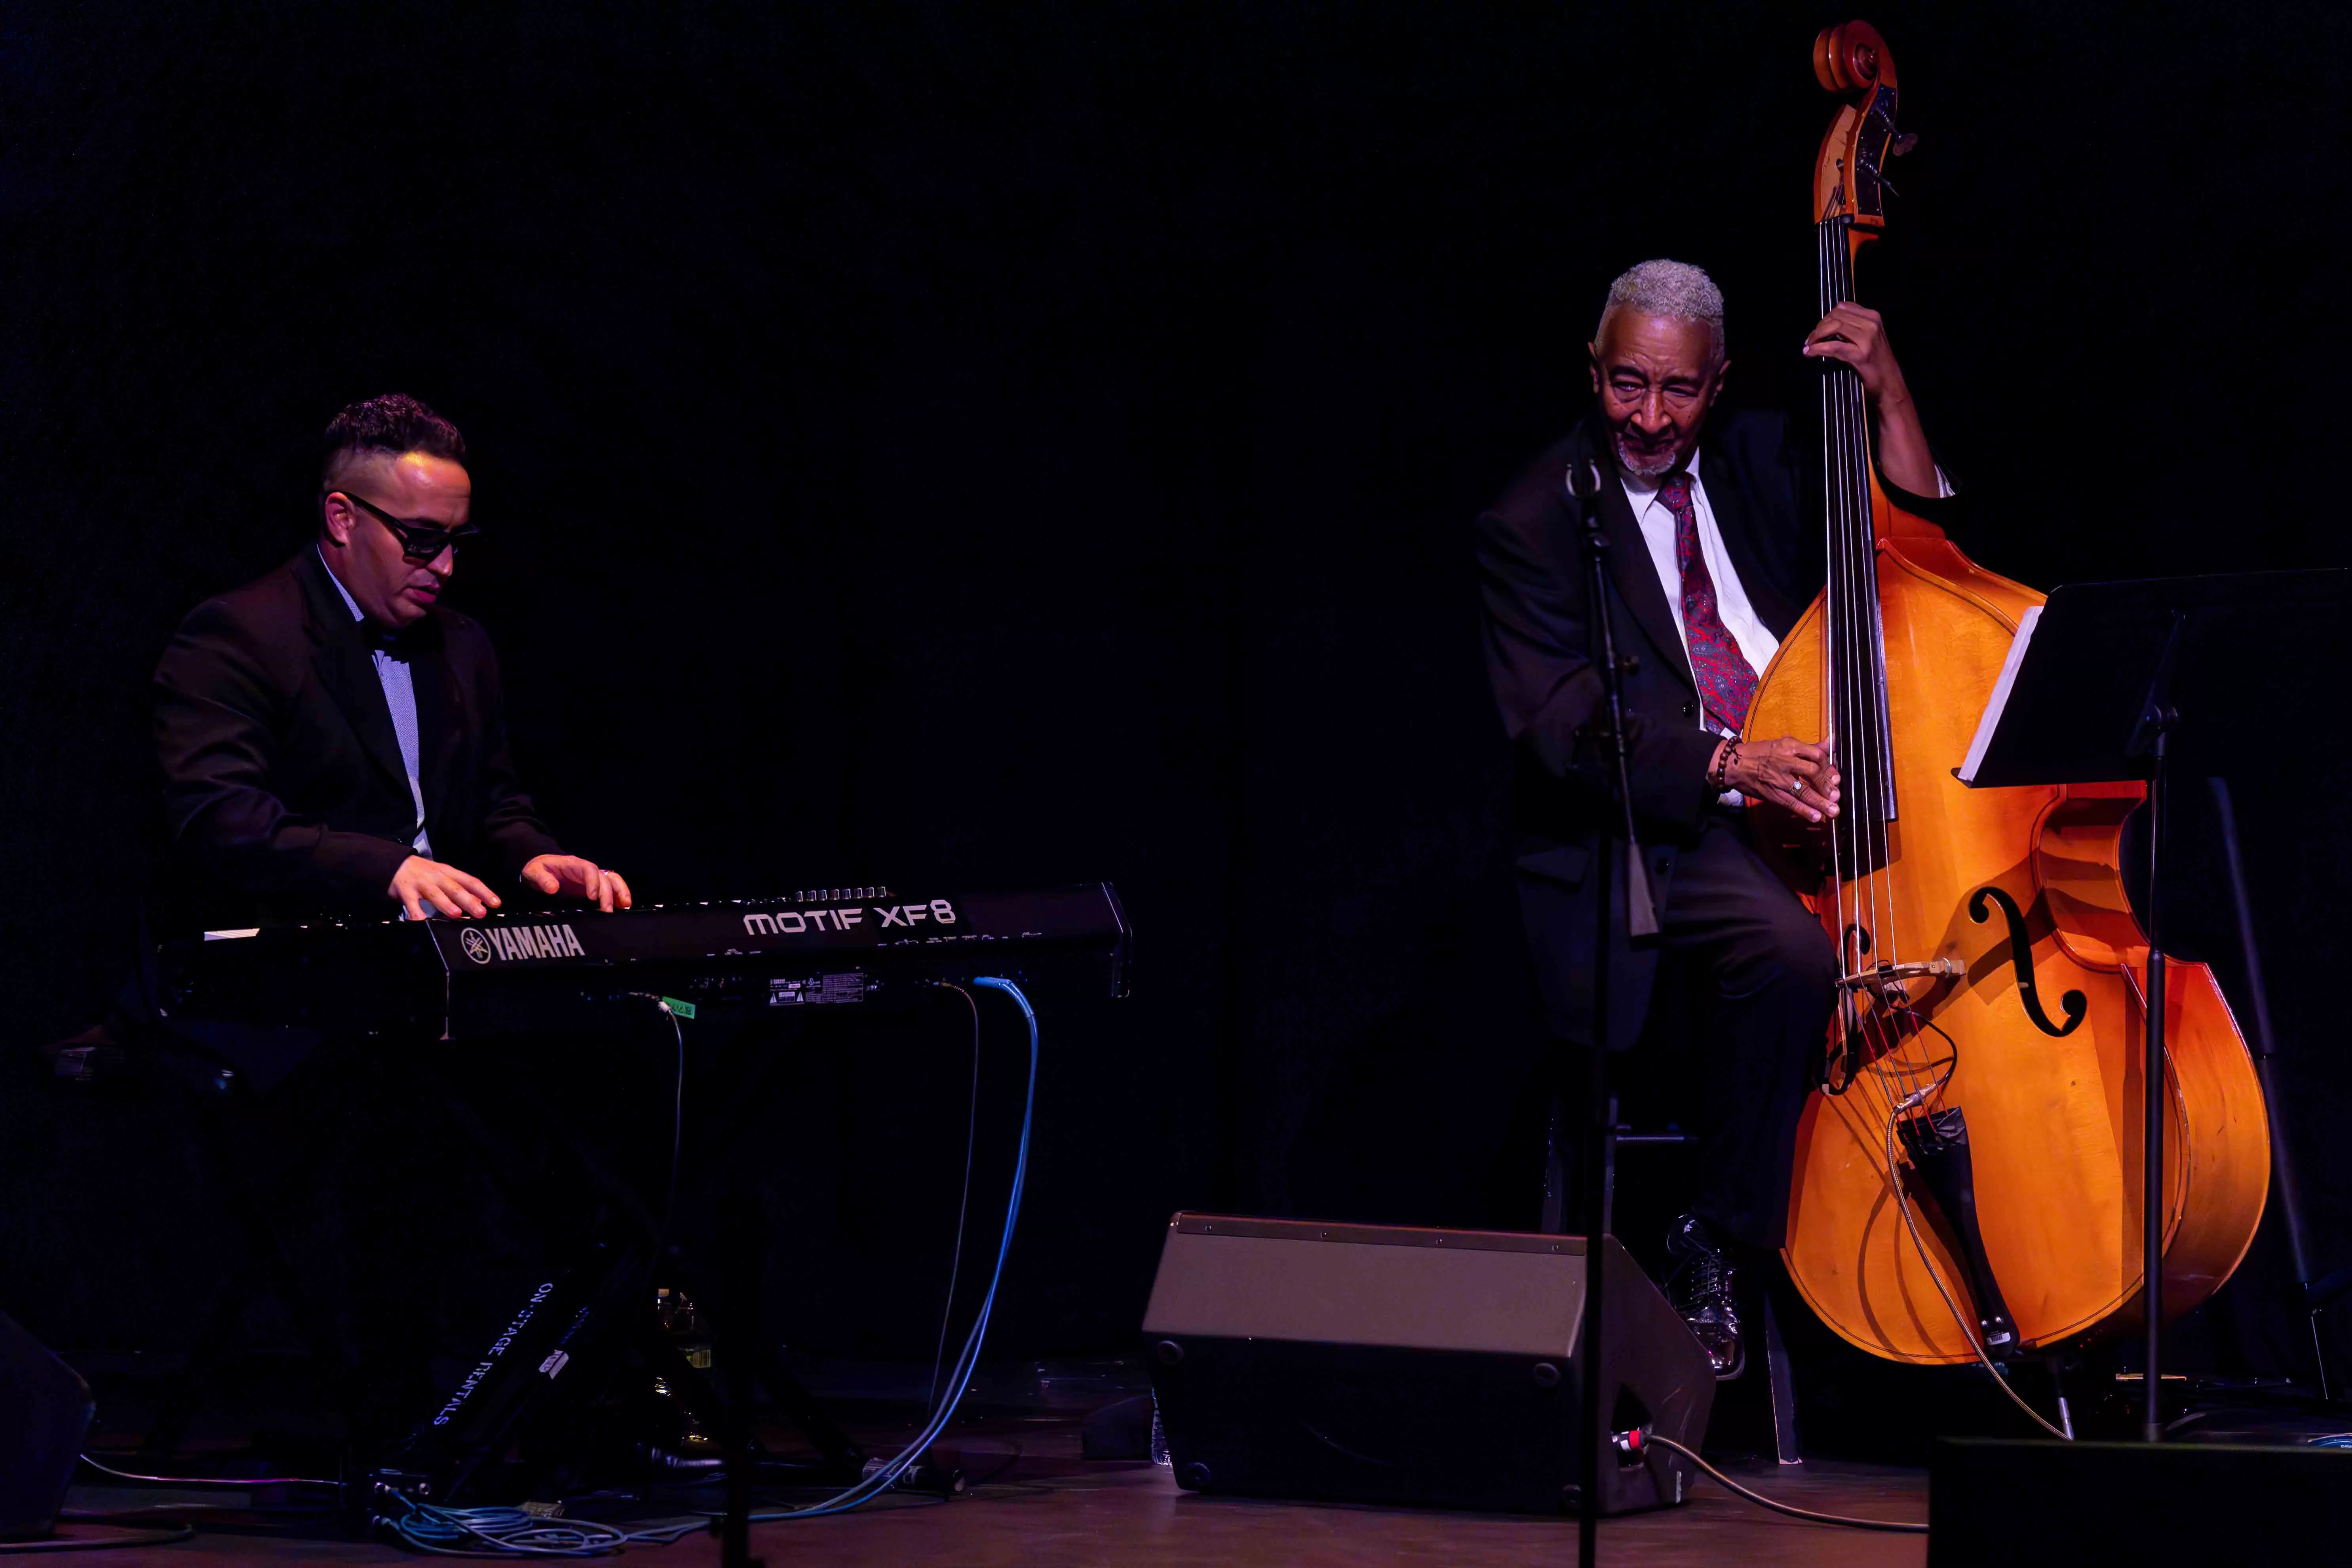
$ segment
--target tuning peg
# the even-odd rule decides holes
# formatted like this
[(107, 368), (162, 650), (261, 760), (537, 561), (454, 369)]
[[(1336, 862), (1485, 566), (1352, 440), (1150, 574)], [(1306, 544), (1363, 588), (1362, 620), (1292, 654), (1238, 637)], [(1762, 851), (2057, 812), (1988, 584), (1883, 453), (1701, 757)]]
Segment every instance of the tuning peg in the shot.
[(1900, 133), (1893, 139), (1890, 151), (1893, 156), (1901, 156), (1908, 153), (1915, 149), (1918, 142), (1917, 133)]

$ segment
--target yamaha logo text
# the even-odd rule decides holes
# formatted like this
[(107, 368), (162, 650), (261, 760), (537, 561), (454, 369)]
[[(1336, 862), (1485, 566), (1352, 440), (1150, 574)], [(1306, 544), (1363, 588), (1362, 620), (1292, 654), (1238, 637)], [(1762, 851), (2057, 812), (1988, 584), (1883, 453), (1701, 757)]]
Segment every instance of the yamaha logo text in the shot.
[(469, 961), (485, 965), (498, 960), (509, 962), (584, 956), (584, 950), (570, 924), (466, 927), (459, 942)]

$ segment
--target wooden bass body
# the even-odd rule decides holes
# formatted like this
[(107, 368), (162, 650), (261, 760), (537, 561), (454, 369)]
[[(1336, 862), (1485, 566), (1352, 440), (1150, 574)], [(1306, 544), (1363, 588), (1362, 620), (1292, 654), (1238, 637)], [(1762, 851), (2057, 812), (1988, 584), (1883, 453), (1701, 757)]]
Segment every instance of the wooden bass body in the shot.
[[(1874, 556), (1896, 814), (1885, 826), (1885, 859), (1837, 891), (1817, 879), (1800, 825), (1778, 811), (1759, 811), (1755, 823), (1854, 966), (1876, 961), (1954, 961), (1954, 972), (1905, 983), (1909, 1009), (1934, 1027), (1894, 1031), (1843, 1092), (1816, 1091), (1801, 1124), (1784, 1258), (1798, 1289), (1828, 1325), (1856, 1346), (1894, 1361), (1943, 1364), (1977, 1359), (1970, 1336), (1929, 1275), (1974, 1321), (1969, 1274), (1951, 1218), (1920, 1198), (1918, 1179), (1890, 1134), (1903, 1084), (1949, 1071), (1932, 1104), (1965, 1112), (1983, 1253), (2025, 1351), (2133, 1326), (2138, 1318), (2146, 939), (2126, 901), (2121, 873), (2122, 826), (2146, 792), (2137, 784), (1970, 790), (1956, 777), (2023, 613), (2043, 595), (1976, 567), (1930, 523), (1894, 510), (1874, 479)], [(2234, 1020), (2205, 965), (2168, 959), (2165, 1306), (2169, 1315), (2201, 1303), (2228, 1278), (2252, 1242), (2268, 1192), (2269, 1128), (2256, 1074)], [(1797, 625), (1761, 679), (1745, 727), (1749, 736), (1827, 736), (1824, 595)], [(2070, 1033), (2055, 1037), (2030, 1017), (2007, 922), (1971, 915), (1985, 887), (2002, 889), (2023, 913), (2041, 997), (2081, 992), (2086, 1013)], [(1854, 924), (1867, 924), (1868, 954), (1854, 953)]]

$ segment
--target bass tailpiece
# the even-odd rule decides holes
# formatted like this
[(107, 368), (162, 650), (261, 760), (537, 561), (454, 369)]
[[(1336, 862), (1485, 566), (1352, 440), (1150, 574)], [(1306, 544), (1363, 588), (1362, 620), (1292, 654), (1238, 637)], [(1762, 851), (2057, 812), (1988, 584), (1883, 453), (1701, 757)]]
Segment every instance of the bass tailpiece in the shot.
[(1957, 1244), (1977, 1308), (1983, 1347), (1990, 1360), (2003, 1362), (2018, 1348), (2016, 1331), (1984, 1247), (1977, 1215), (1971, 1156), (1964, 1111), (1957, 1107), (1910, 1117), (1897, 1130), (1917, 1187), (1939, 1213), (1947, 1233)]

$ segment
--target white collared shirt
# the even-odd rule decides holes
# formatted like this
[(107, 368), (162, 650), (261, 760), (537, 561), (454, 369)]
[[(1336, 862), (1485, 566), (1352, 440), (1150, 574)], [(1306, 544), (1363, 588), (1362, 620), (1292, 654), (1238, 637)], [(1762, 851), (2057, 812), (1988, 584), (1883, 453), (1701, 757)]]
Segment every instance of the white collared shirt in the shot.
[[(392, 718), (392, 721), (415, 807), (415, 829), (411, 847), (417, 855), (431, 858), (431, 847), (426, 830), (421, 784), (421, 742), (412, 672), (408, 664), (379, 648), (372, 650), (372, 659)], [(320, 563), (355, 621), (364, 620), (365, 616), (320, 552)]]

